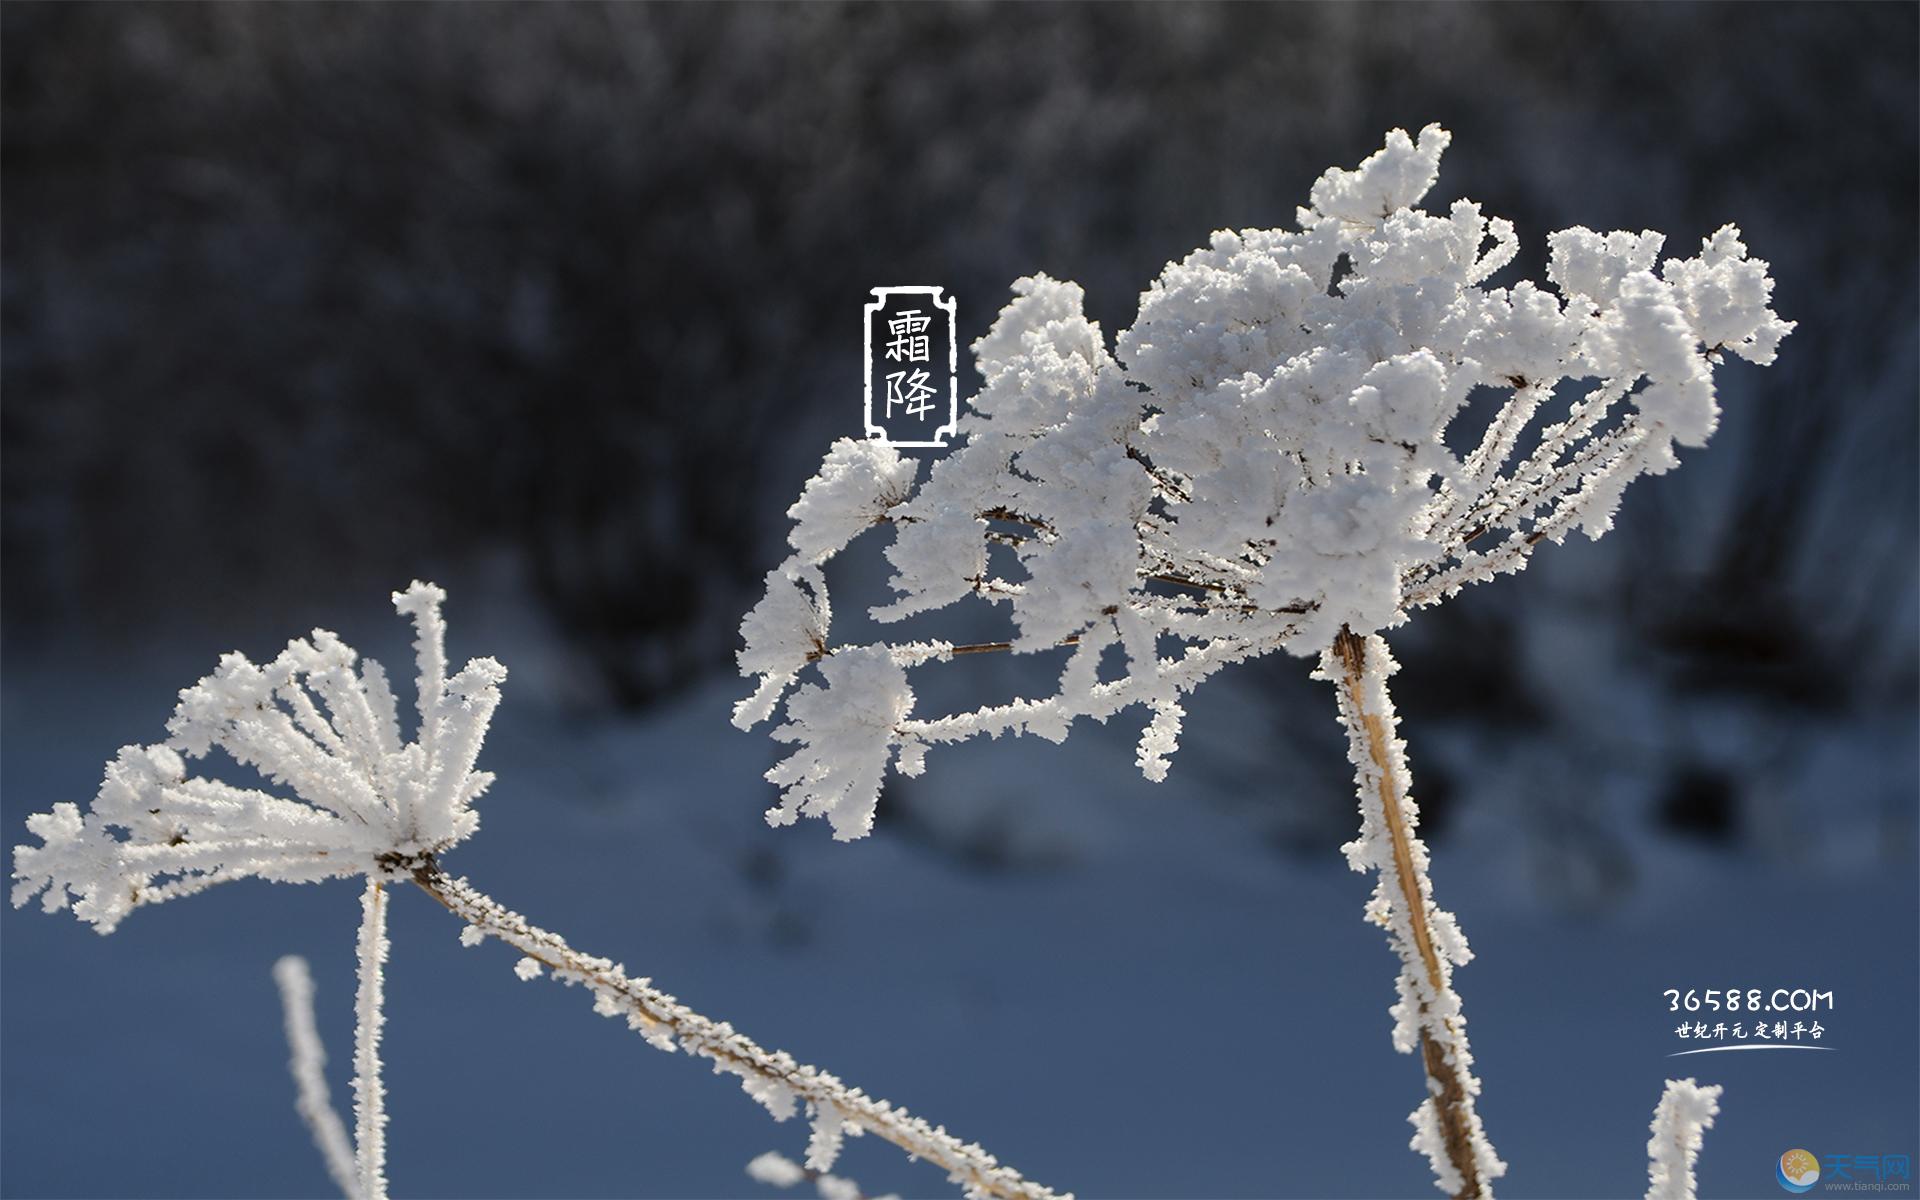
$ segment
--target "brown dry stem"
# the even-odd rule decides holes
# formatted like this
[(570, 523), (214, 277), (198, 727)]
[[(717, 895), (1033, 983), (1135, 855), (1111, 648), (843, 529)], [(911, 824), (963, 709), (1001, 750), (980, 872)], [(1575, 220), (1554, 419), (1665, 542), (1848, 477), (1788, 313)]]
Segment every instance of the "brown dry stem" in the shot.
[[(1430, 935), (1428, 901), (1420, 885), (1412, 854), (1415, 835), (1408, 825), (1402, 798), (1408, 794), (1410, 781), (1395, 769), (1395, 759), (1390, 750), (1390, 736), (1383, 714), (1370, 711), (1366, 703), (1366, 640), (1343, 626), (1333, 645), (1344, 672), (1341, 684), (1352, 710), (1360, 715), (1369, 754), (1378, 771), (1378, 795), (1391, 843), (1395, 884), (1403, 910), (1407, 913), (1419, 964), (1435, 994), (1445, 991), (1446, 983)], [(1421, 1041), (1425, 1071), (1434, 1086), (1437, 1112), (1448, 1158), (1465, 1182), (1457, 1197), (1480, 1197), (1484, 1187), (1472, 1149), (1470, 1110), (1471, 1101), (1446, 1047), (1431, 1036), (1423, 1019)]]

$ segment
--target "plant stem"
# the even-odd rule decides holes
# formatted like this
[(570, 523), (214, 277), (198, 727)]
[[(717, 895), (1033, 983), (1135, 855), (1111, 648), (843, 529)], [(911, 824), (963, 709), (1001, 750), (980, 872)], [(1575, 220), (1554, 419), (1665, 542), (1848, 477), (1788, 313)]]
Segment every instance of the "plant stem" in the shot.
[(326, 1054), (316, 1026), (313, 1004), (313, 984), (306, 959), (290, 955), (277, 960), (272, 972), (282, 999), (284, 1025), (290, 1053), (289, 1069), (296, 1086), (296, 1110), (308, 1127), (329, 1174), (347, 1200), (359, 1200), (359, 1174), (351, 1141), (332, 1103), (325, 1077)]
[(1346, 726), (1363, 818), (1361, 837), (1346, 848), (1355, 869), (1375, 869), (1380, 879), (1368, 915), (1388, 930), (1390, 944), (1402, 962), (1395, 1042), (1404, 1051), (1412, 1051), (1411, 1030), (1416, 1029), (1431, 1096), (1411, 1118), (1417, 1129), (1414, 1145), (1427, 1153), (1442, 1186), (1457, 1198), (1489, 1195), (1489, 1181), (1505, 1170), (1485, 1136), (1474, 1103), (1481, 1087), (1473, 1076), (1460, 999), (1451, 986), (1452, 967), (1470, 957), (1453, 917), (1433, 905), (1426, 849), (1416, 832), (1418, 812), (1410, 793), (1410, 775), (1385, 679), (1397, 667), (1379, 635), (1361, 637), (1344, 627), (1323, 659), (1320, 675), (1337, 683), (1341, 722)]
[(750, 1092), (782, 1120), (786, 1115), (768, 1097), (786, 1097), (789, 1110), (795, 1098), (890, 1142), (913, 1156), (937, 1164), (971, 1196), (999, 1197), (1008, 1200), (1047, 1200), (1057, 1193), (1029, 1181), (978, 1146), (966, 1143), (896, 1106), (874, 1098), (782, 1052), (766, 1050), (725, 1024), (702, 1016), (651, 985), (650, 980), (630, 978), (619, 964), (576, 951), (557, 935), (538, 928), (460, 880), (447, 876), (431, 855), (388, 863), (391, 870), (410, 873), (415, 883), (456, 916), (547, 967), (558, 981), (585, 985), (594, 995), (597, 1013), (624, 1016), (629, 1025), (661, 1049), (678, 1048), (711, 1061), (716, 1068), (739, 1076)]
[(384, 965), (389, 949), (386, 933), (387, 897), (383, 885), (370, 878), (362, 900), (363, 916), (357, 943), (358, 969), (353, 1089), (356, 1097), (355, 1162), (360, 1200), (386, 1200), (385, 1153), (385, 1094), (379, 1050), (384, 1014), (383, 1009)]
[(1695, 1200), (1697, 1193), (1696, 1165), (1705, 1129), (1712, 1127), (1718, 1114), (1722, 1085), (1700, 1087), (1692, 1077), (1682, 1080), (1667, 1080), (1650, 1128), (1653, 1135), (1648, 1144), (1649, 1174), (1648, 1200)]

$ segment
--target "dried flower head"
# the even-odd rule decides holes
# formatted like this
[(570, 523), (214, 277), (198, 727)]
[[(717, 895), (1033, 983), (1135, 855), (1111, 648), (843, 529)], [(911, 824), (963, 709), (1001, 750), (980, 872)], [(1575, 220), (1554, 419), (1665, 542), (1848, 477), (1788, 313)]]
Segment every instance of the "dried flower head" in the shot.
[[(470, 806), (493, 778), (473, 768), (507, 672), (492, 658), (476, 659), (447, 679), (440, 588), (417, 582), (392, 600), (416, 627), (418, 725), (415, 740), (403, 743), (394, 698), (380, 664), (365, 660), (325, 629), (293, 641), (273, 661), (257, 666), (236, 652), (223, 657), (216, 671), (182, 692), (164, 743), (125, 747), (107, 766), (103, 783), (88, 809), (64, 802), (27, 820), (43, 845), (15, 847), (12, 901), (17, 908), (38, 893), (47, 912), (67, 907), (106, 934), (135, 907), (188, 895), (221, 882), (248, 876), (293, 883), (385, 871), (380, 859), (444, 850), (471, 834), (479, 821)], [(202, 757), (216, 747), (290, 793), (290, 797), (190, 775), (186, 759)]]
[[(1705, 240), (1697, 257), (1657, 262), (1662, 235), (1570, 229), (1549, 237), (1548, 285), (1488, 286), (1519, 249), (1513, 225), (1462, 199), (1440, 215), (1415, 207), (1434, 184), (1449, 134), (1431, 125), (1416, 140), (1399, 130), (1356, 169), (1326, 171), (1297, 215), (1299, 229), (1215, 233), (1209, 245), (1166, 267), (1141, 298), (1137, 320), (1112, 343), (1083, 315), (1081, 288), (1038, 275), (1016, 282), (1014, 299), (973, 348), (984, 383), (960, 425), (967, 442), (914, 487), (915, 465), (884, 443), (839, 441), (791, 511), (793, 557), (770, 574), (767, 599), (747, 618), (741, 668), (761, 683), (735, 714), (744, 727), (767, 717), (808, 664), (819, 663), (830, 704), (810, 685), (795, 698), (777, 735), (801, 747), (774, 775), (788, 796), (769, 816), (782, 823), (798, 812), (830, 816), (839, 838), (864, 833), (887, 757), (911, 774), (926, 744), (1011, 731), (1063, 737), (1072, 720), (1142, 703), (1153, 713), (1138, 758), (1149, 778), (1163, 776), (1182, 721), (1181, 695), (1224, 664), (1279, 649), (1317, 657), (1344, 628), (1364, 638), (1475, 582), (1522, 569), (1540, 543), (1606, 532), (1627, 484), (1677, 465), (1676, 448), (1703, 444), (1717, 422), (1712, 370), (1728, 353), (1767, 364), (1791, 326), (1770, 309), (1772, 282), (1730, 225)], [(875, 526), (890, 527), (895, 600), (872, 611), (887, 622), (976, 597), (1010, 609), (1015, 653), (1073, 646), (1057, 695), (934, 720), (916, 719), (903, 672), (839, 667), (821, 564)], [(938, 644), (871, 647), (903, 668), (957, 649)], [(884, 731), (826, 712), (900, 713)], [(1101, 656), (1118, 645), (1126, 663), (1120, 678), (1101, 677)], [(857, 723), (857, 761), (830, 767)], [(1461, 416), (1494, 410), (1483, 430)]]

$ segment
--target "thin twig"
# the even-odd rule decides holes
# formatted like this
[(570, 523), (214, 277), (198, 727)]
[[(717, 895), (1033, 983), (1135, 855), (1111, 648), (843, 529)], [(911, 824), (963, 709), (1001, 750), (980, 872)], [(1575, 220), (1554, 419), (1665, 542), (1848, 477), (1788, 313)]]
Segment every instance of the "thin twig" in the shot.
[(1126, 456), (1140, 465), (1167, 497), (1181, 503), (1191, 503), (1191, 495), (1187, 490), (1181, 487), (1147, 459), (1143, 453), (1129, 444), (1126, 448)]
[(313, 1003), (313, 985), (307, 960), (291, 954), (276, 961), (272, 972), (281, 996), (284, 1024), (290, 1053), (289, 1069), (296, 1086), (296, 1111), (308, 1127), (330, 1177), (348, 1200), (357, 1200), (359, 1195), (354, 1151), (340, 1115), (333, 1106), (324, 1072), (326, 1053), (316, 1027)]
[(997, 520), (1024, 525), (1045, 532), (1052, 532), (1052, 527), (1044, 521), (1015, 512), (1002, 506), (981, 511), (978, 516), (986, 519)]
[(1151, 573), (1143, 577), (1148, 580), (1178, 586), (1191, 588), (1211, 593), (1225, 594), (1229, 590), (1225, 585), (1193, 579), (1189, 577), (1170, 573)]
[(356, 1162), (357, 1194), (365, 1200), (386, 1200), (385, 1153), (385, 1093), (379, 1049), (383, 1022), (384, 963), (388, 953), (386, 930), (387, 897), (383, 886), (370, 878), (362, 900), (363, 916), (357, 944), (359, 966), (356, 1011), (354, 1092), (356, 1097)]
[[(953, 646), (949, 653), (953, 655), (1008, 651), (1014, 647), (1012, 641), (1000, 641)], [(1054, 643), (1054, 647), (1065, 647), (1078, 645), (1081, 639), (1079, 635), (1073, 635)]]
[(1027, 1180), (976, 1145), (969, 1144), (887, 1102), (879, 1100), (781, 1052), (765, 1050), (727, 1024), (699, 1015), (645, 980), (630, 978), (619, 964), (574, 950), (559, 936), (538, 928), (471, 887), (465, 880), (447, 876), (430, 854), (411, 859), (391, 856), (386, 865), (394, 871), (408, 873), (414, 882), (456, 916), (544, 965), (562, 982), (582, 984), (594, 993), (596, 1012), (625, 1016), (631, 1026), (665, 1049), (676, 1046), (748, 1081), (786, 1093), (895, 1144), (911, 1156), (938, 1164), (971, 1196), (1000, 1197), (1010, 1200), (1048, 1200), (1060, 1194)]

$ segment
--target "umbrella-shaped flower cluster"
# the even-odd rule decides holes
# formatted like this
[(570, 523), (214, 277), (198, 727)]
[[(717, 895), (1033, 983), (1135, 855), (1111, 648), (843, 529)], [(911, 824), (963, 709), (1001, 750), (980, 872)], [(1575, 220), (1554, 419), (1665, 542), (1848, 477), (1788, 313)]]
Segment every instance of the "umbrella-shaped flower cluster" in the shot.
[[(1471, 954), (1454, 918), (1434, 903), (1406, 759), (1386, 683), (1395, 666), (1381, 633), (1471, 584), (1522, 569), (1540, 544), (1605, 533), (1630, 482), (1677, 466), (1679, 448), (1703, 445), (1718, 423), (1713, 371), (1728, 354), (1767, 364), (1792, 326), (1773, 313), (1767, 263), (1750, 258), (1732, 225), (1705, 239), (1696, 257), (1659, 261), (1661, 234), (1569, 229), (1549, 236), (1548, 284), (1490, 285), (1519, 251), (1513, 224), (1461, 199), (1439, 214), (1416, 207), (1435, 183), (1449, 134), (1431, 125), (1415, 139), (1399, 130), (1357, 168), (1323, 173), (1292, 230), (1225, 231), (1160, 274), (1111, 348), (1075, 284), (1029, 276), (974, 350), (984, 384), (960, 424), (967, 441), (915, 488), (916, 466), (883, 442), (839, 441), (790, 511), (792, 556), (769, 574), (767, 596), (743, 623), (742, 672), (760, 681), (734, 714), (743, 728), (769, 717), (793, 688), (774, 738), (795, 748), (767, 777), (785, 790), (769, 821), (822, 815), (842, 840), (869, 832), (886, 768), (918, 775), (930, 745), (1014, 732), (1062, 740), (1077, 719), (1147, 708), (1136, 761), (1147, 778), (1164, 779), (1182, 727), (1185, 695), (1223, 666), (1278, 650), (1319, 659), (1316, 677), (1334, 682), (1360, 801), (1360, 835), (1345, 847), (1350, 866), (1378, 874), (1368, 911), (1402, 962), (1393, 1014), (1395, 1047), (1422, 1055), (1427, 1080), (1412, 1139), (1449, 1195), (1480, 1196), (1505, 1169), (1482, 1127), (1464, 1014), (1451, 975)], [(833, 644), (824, 564), (869, 528), (889, 528), (895, 599), (870, 613), (889, 622), (979, 599), (1008, 609), (1012, 632), (1001, 642)], [(983, 650), (1066, 651), (1056, 693), (940, 716), (916, 715), (910, 667)]]
[[(48, 912), (68, 907), (105, 934), (134, 908), (191, 894), (227, 880), (254, 877), (290, 883), (385, 872), (387, 865), (448, 848), (473, 832), (479, 821), (471, 806), (493, 777), (473, 769), (507, 671), (491, 658), (475, 659), (447, 678), (440, 588), (417, 582), (393, 601), (416, 625), (417, 723), (414, 740), (404, 741), (395, 699), (380, 663), (359, 656), (331, 632), (316, 630), (261, 666), (234, 652), (223, 657), (216, 671), (181, 692), (165, 743), (125, 747), (107, 766), (101, 787), (87, 810), (65, 802), (27, 819), (42, 845), (15, 847), (13, 901), (17, 906), (39, 893)], [(192, 774), (187, 764), (216, 748), (259, 773), (275, 790), (244, 788)]]
[[(973, 348), (984, 384), (960, 423), (967, 440), (915, 489), (917, 465), (883, 442), (839, 441), (791, 511), (793, 555), (769, 574), (766, 599), (746, 618), (740, 668), (760, 683), (735, 712), (743, 728), (768, 717), (810, 663), (822, 679), (799, 689), (775, 735), (800, 747), (772, 776), (787, 792), (769, 819), (825, 815), (842, 839), (868, 830), (884, 764), (916, 773), (926, 744), (1019, 731), (1059, 739), (1075, 719), (1142, 704), (1153, 714), (1140, 743), (1139, 766), (1159, 779), (1178, 740), (1182, 694), (1223, 665), (1278, 649), (1318, 657), (1344, 628), (1364, 638), (1473, 583), (1522, 568), (1540, 543), (1605, 532), (1629, 482), (1676, 466), (1676, 448), (1704, 444), (1718, 420), (1712, 371), (1728, 353), (1767, 364), (1792, 326), (1773, 313), (1767, 263), (1751, 258), (1731, 225), (1706, 238), (1695, 258), (1658, 260), (1662, 235), (1570, 229), (1549, 237), (1548, 285), (1490, 286), (1520, 247), (1512, 224), (1463, 199), (1437, 214), (1416, 207), (1435, 183), (1449, 134), (1431, 125), (1415, 139), (1398, 130), (1358, 168), (1326, 171), (1297, 215), (1299, 229), (1226, 232), (1164, 270), (1141, 297), (1137, 320), (1112, 343), (1083, 313), (1081, 288), (1039, 275), (1017, 281), (1013, 300)], [(889, 622), (977, 598), (1009, 609), (1015, 653), (1072, 647), (1057, 694), (933, 719), (916, 717), (903, 669), (953, 652), (945, 643), (832, 646), (823, 564), (869, 529), (888, 528), (895, 599), (871, 612)], [(1115, 647), (1122, 674), (1100, 667)]]

